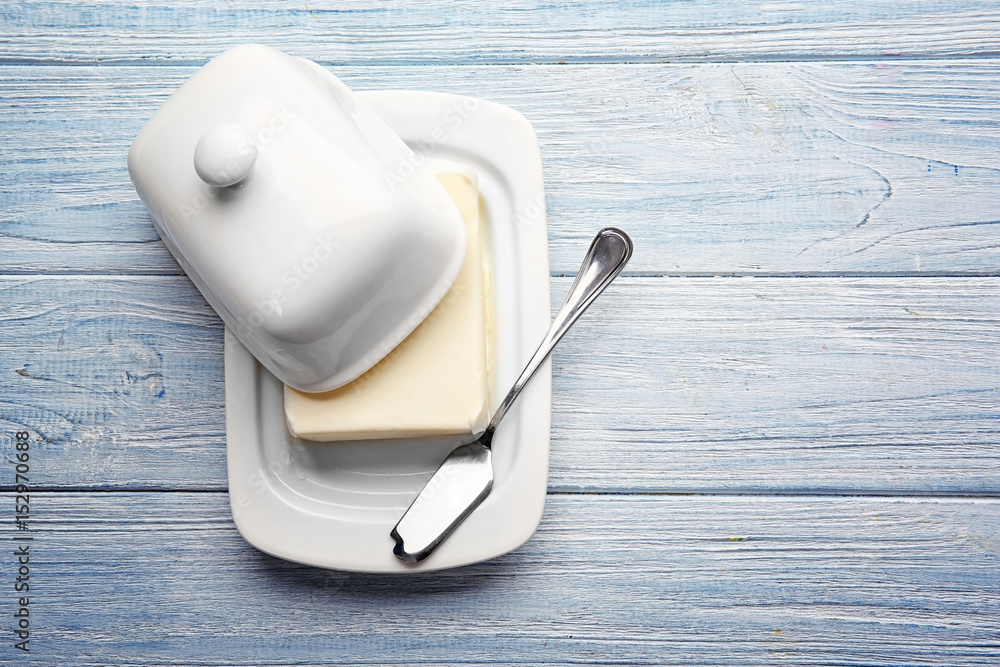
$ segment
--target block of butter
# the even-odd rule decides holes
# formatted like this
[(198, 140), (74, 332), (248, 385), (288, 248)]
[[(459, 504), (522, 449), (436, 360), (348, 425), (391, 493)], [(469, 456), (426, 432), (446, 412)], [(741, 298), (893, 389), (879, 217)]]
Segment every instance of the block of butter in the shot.
[(292, 435), (307, 440), (333, 441), (472, 434), (482, 432), (489, 421), (487, 296), (485, 287), (480, 228), (478, 181), (472, 169), (437, 173), (437, 177), (456, 203), (463, 216), (468, 234), (467, 254), (461, 271), (453, 286), (441, 302), (415, 330), (374, 367), (347, 385), (323, 393), (304, 393), (285, 386), (284, 401), (287, 426)]

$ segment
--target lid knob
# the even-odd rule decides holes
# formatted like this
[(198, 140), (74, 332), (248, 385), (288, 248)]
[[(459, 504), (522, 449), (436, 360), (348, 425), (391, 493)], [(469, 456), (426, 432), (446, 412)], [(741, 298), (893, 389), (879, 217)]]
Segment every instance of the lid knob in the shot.
[(257, 157), (257, 149), (253, 136), (245, 126), (237, 123), (223, 123), (210, 129), (202, 135), (195, 149), (194, 156), (194, 166), (199, 177), (209, 185), (224, 187), (238, 183), (247, 177), (251, 172)]

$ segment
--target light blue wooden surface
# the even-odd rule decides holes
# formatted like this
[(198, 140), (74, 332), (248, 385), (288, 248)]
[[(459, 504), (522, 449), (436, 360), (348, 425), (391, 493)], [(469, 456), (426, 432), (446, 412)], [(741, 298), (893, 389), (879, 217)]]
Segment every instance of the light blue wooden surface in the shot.
[[(1000, 102), (1000, 9), (991, 2), (689, 2), (460, 3), (103, 2), (18, 0), (0, 6), (0, 484), (5, 491), (0, 527), (0, 658), (3, 664), (760, 664), (1000, 664)], [(551, 492), (539, 534), (521, 549), (488, 563), (412, 579), (344, 574), (294, 565), (257, 552), (239, 537), (229, 516), (226, 477), (221, 323), (162, 247), (127, 178), (124, 152), (144, 121), (197, 67), (229, 45), (261, 41), (323, 63), (356, 89), (414, 88), (483, 96), (521, 110), (538, 131), (545, 169), (554, 303), (559, 303), (592, 231), (611, 223), (631, 231), (639, 248), (628, 272), (576, 327), (554, 357)], [(14, 436), (22, 428), (33, 433), (31, 654), (14, 650)]]

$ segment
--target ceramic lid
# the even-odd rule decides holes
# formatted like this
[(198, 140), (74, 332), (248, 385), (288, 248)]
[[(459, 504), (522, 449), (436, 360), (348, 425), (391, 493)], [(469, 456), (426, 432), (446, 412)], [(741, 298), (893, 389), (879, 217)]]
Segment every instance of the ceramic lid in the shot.
[(447, 293), (463, 263), (467, 241), (461, 215), (441, 185), (401, 140), (339, 80), (318, 65), (263, 46), (247, 45), (229, 50), (203, 67), (163, 104), (134, 141), (128, 155), (129, 174), (164, 243), (216, 311), (250, 351), (283, 382), (302, 391), (324, 391), (350, 382), (376, 363), (412, 331)]

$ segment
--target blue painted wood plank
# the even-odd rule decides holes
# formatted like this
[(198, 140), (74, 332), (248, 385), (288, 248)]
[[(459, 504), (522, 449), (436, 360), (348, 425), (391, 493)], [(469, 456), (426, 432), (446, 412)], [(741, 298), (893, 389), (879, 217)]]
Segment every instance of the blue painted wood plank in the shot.
[[(452, 571), (409, 577), (347, 574), (299, 566), (260, 553), (240, 539), (232, 523), (225, 493), (36, 493), (32, 495), (31, 656), (16, 654), (9, 639), (0, 644), (0, 662), (29, 665), (155, 664), (174, 665), (464, 664), (500, 661), (511, 664), (772, 664), (991, 665), (1000, 659), (1000, 583), (995, 575), (1000, 546), (998, 500), (661, 496), (551, 496), (538, 534), (518, 551), (489, 562)], [(12, 594), (0, 597), (5, 625), (13, 615)], [(3, 521), (0, 540), (10, 545), (13, 524)]]
[(75, 0), (21, 0), (4, 3), (0, 19), (7, 28), (0, 42), (0, 58), (8, 62), (203, 62), (229, 45), (251, 41), (266, 41), (324, 62), (369, 64), (500, 63), (722, 61), (995, 55), (1000, 51), (1000, 14), (995, 3), (981, 0), (958, 3), (911, 0), (861, 0), (746, 3), (735, 0), (704, 2), (600, 2), (596, 0), (556, 3), (527, 0), (501, 3), (463, 2), (459, 8), (444, 0), (389, 5), (362, 0), (331, 2), (238, 1), (221, 4), (203, 0), (163, 0), (143, 3)]
[[(628, 270), (642, 274), (868, 275), (881, 274), (998, 274), (1000, 239), (1000, 83), (993, 60), (961, 63), (688, 65), (565, 67), (336, 68), (355, 89), (412, 88), (481, 95), (520, 109), (537, 129), (544, 161), (552, 268), (556, 274), (576, 271), (580, 248), (601, 226), (620, 225), (634, 235), (638, 250)], [(0, 67), (0, 114), (7, 139), (0, 160), (0, 273), (179, 273), (179, 269), (160, 243), (125, 171), (125, 152), (142, 125), (194, 69), (169, 67)]]
[[(807, 279), (728, 279), (626, 278), (615, 284), (576, 326), (554, 355), (551, 489), (558, 491), (724, 491), (996, 494), (1000, 489), (1000, 357), (1000, 278)], [(222, 324), (185, 278), (5, 278), (0, 279), (0, 428), (3, 456), (12, 457), (12, 433), (25, 427), (45, 438), (43, 486), (65, 488), (226, 488)], [(560, 304), (571, 279), (553, 279), (552, 303)]]

